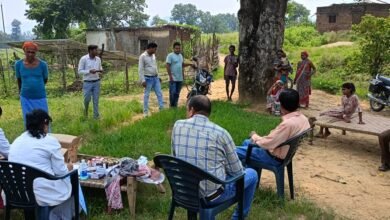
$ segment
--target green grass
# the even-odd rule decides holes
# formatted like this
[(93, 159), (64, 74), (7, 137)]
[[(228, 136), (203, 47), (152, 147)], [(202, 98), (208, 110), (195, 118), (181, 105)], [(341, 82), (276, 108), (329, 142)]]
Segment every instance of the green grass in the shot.
[[(126, 91), (125, 80), (125, 68), (121, 65), (116, 66), (106, 62), (104, 62), (105, 66), (104, 68), (105, 72), (102, 79), (101, 90), (102, 95), (112, 96), (125, 94), (128, 93), (138, 93), (142, 91), (142, 87), (138, 83), (139, 78), (138, 69), (138, 65), (131, 65), (128, 70), (128, 74), (130, 87), (128, 92)], [(59, 69), (59, 65), (52, 65), (53, 63), (50, 58), (42, 54), (38, 54), (38, 57), (49, 60), (49, 77), (48, 82), (46, 85), (46, 90), (49, 97), (60, 97), (69, 94), (63, 88), (62, 74)], [(18, 95), (18, 90), (16, 81), (14, 76), (15, 74), (12, 65), (10, 70), (4, 70), (5, 82), (5, 86), (2, 79), (0, 77), (0, 97), (12, 97), (16, 98)], [(162, 86), (167, 86), (167, 82), (168, 77), (166, 73), (165, 62), (163, 61), (158, 61), (159, 72), (164, 82)], [(76, 79), (73, 68), (67, 68), (66, 73), (66, 83), (68, 88)], [(0, 56), (5, 61), (5, 50), (0, 48)], [(23, 54), (19, 54), (20, 58), (24, 56)], [(5, 87), (7, 88), (7, 94), (5, 91)]]
[[(88, 142), (82, 149), (83, 152), (89, 154), (97, 154), (110, 155), (120, 157), (126, 156), (137, 157), (143, 154), (150, 158), (153, 157), (155, 152), (170, 153), (170, 132), (176, 120), (185, 118), (185, 111), (183, 107), (176, 110), (165, 110), (157, 114), (137, 122), (133, 125), (126, 126), (114, 131), (102, 134)], [(275, 127), (278, 122), (276, 118), (265, 116), (243, 111), (240, 106), (232, 105), (222, 102), (215, 102), (213, 105), (213, 112), (211, 116), (211, 120), (228, 129), (236, 144), (239, 145), (243, 139), (248, 137), (250, 131), (255, 130), (261, 134), (265, 134), (270, 130)]]
[[(92, 103), (90, 103), (90, 116), (87, 120), (83, 115), (83, 110), (82, 97), (75, 95), (69, 95), (59, 98), (48, 98), (49, 112), (53, 120), (51, 127), (52, 133), (62, 133), (74, 135), (86, 135), (90, 133), (96, 135), (106, 129), (111, 128), (125, 121), (131, 120), (132, 116), (142, 112), (142, 107), (140, 103), (135, 101), (127, 102), (115, 101), (111, 101), (104, 98), (100, 98), (100, 106), (101, 120), (97, 121), (91, 118), (92, 112)], [(12, 141), (23, 132), (23, 123), (21, 109), (19, 100), (9, 98), (0, 100), (0, 105), (3, 110), (3, 115), (0, 121), (0, 127), (2, 127), (10, 141)]]
[[(216, 34), (220, 41), (219, 52), (223, 54), (229, 54), (229, 47), (230, 45), (234, 45), (236, 46), (236, 50), (238, 53), (238, 46), (239, 42), (238, 37), (238, 32), (234, 32), (230, 33)], [(211, 36), (211, 34), (203, 34), (202, 36), (203, 38)]]
[[(91, 119), (85, 120), (82, 116), (81, 97), (75, 95), (49, 99), (49, 107), (54, 120), (52, 127), (53, 131), (78, 135), (83, 134), (84, 141), (81, 153), (122, 157), (128, 156), (136, 158), (143, 154), (151, 160), (156, 152), (170, 153), (170, 140), (171, 130), (176, 120), (185, 118), (185, 108), (164, 110), (145, 119), (132, 123), (127, 123), (133, 115), (141, 112), (140, 102), (120, 102), (101, 99), (102, 120), (98, 121)], [(323, 210), (304, 198), (300, 198), (294, 201), (289, 201), (282, 205), (273, 189), (263, 188), (256, 193), (249, 219), (294, 219), (298, 218), (309, 219), (335, 219), (335, 214), (329, 210)], [(246, 111), (244, 106), (219, 101), (214, 103), (210, 119), (228, 130), (237, 145), (248, 136), (250, 131), (255, 130), (262, 135), (266, 134), (280, 122), (279, 118)], [(156, 194), (155, 186), (144, 184), (138, 184), (137, 205), (136, 210), (138, 219), (167, 219), (171, 196), (168, 184), (165, 180), (166, 194)], [(104, 220), (128, 219), (129, 217), (126, 195), (122, 194), (125, 209), (110, 215), (106, 213), (106, 202), (104, 190), (95, 190), (86, 188), (84, 191), (88, 205), (89, 219)], [(0, 101), (4, 109), (4, 116), (0, 121), (0, 125), (12, 141), (22, 131), (22, 123), (19, 102), (15, 99), (8, 99)], [(178, 208), (175, 214), (175, 219), (186, 219), (186, 212), (182, 209)], [(233, 211), (233, 207), (221, 214), (217, 219), (228, 219)]]
[[(144, 155), (151, 159), (157, 152), (170, 154), (170, 140), (171, 130), (176, 120), (185, 118), (185, 111), (183, 107), (178, 109), (170, 109), (162, 111), (136, 123), (122, 127), (116, 130), (105, 132), (88, 141), (82, 148), (83, 153), (115, 156), (120, 157), (129, 156), (137, 159), (140, 155)], [(245, 107), (224, 102), (213, 102), (213, 108), (210, 120), (218, 124), (227, 129), (232, 136), (236, 144), (239, 145), (243, 139), (247, 138), (250, 131), (255, 130), (262, 135), (266, 134), (280, 122), (278, 118), (245, 111)], [(288, 202), (283, 206), (278, 199), (274, 191), (270, 189), (257, 190), (251, 214), (249, 219), (293, 219), (303, 217), (307, 219), (334, 219), (335, 215), (331, 211), (325, 210), (321, 210), (312, 203), (304, 199), (299, 199), (293, 202)], [(170, 194), (169, 190), (166, 194), (156, 194), (155, 187), (146, 185), (139, 184), (139, 192), (137, 195), (137, 211), (138, 219), (166, 219), (169, 208), (170, 200)], [(89, 205), (92, 219), (119, 219), (128, 218), (127, 209), (124, 210), (112, 216), (104, 214), (105, 200), (101, 198), (105, 195), (94, 191), (87, 191), (88, 195)], [(232, 207), (229, 210), (221, 214), (218, 219), (228, 219), (233, 211)], [(176, 219), (184, 219), (186, 215), (182, 209), (179, 209), (175, 215)], [(169, 188), (166, 181), (164, 187)]]

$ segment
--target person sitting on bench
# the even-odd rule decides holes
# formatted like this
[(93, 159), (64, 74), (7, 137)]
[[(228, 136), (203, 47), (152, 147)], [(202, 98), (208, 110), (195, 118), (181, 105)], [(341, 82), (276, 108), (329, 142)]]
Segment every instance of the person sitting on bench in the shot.
[[(355, 94), (356, 89), (353, 83), (344, 83), (342, 86), (342, 91), (343, 95), (341, 101), (341, 107), (329, 110), (325, 112), (320, 113), (320, 116), (327, 116), (331, 117), (331, 120), (338, 121), (338, 120), (342, 120), (346, 122), (346, 123), (350, 123), (353, 116), (356, 111), (358, 111), (359, 120), (358, 124), (365, 124), (362, 119), (362, 111), (360, 106), (358, 97)], [(320, 130), (316, 137), (325, 138), (329, 136), (331, 134), (328, 128), (325, 128), (325, 134), (324, 132), (324, 128), (320, 126)]]

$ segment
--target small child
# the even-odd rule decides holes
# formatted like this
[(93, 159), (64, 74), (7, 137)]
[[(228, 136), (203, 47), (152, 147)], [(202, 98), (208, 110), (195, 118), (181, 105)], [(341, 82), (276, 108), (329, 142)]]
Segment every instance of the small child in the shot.
[(280, 111), (279, 96), (282, 91), (283, 91), (284, 85), (283, 81), (281, 80), (277, 80), (271, 87), (268, 91), (267, 94), (267, 110), (270, 114), (279, 115), (280, 115)]
[(281, 53), (281, 57), (274, 63), (275, 67), (273, 68), (277, 71), (276, 72), (275, 74), (276, 80), (281, 80), (284, 82), (282, 83), (287, 83), (287, 79), (289, 74), (292, 70), (291, 64), (290, 63), (285, 53), (283, 52), (279, 52)]
[[(356, 90), (354, 84), (352, 83), (344, 83), (342, 86), (342, 91), (343, 95), (341, 101), (341, 108), (332, 109), (325, 112), (320, 113), (320, 116), (328, 116), (337, 119), (345, 121), (346, 123), (350, 123), (353, 115), (357, 110), (358, 112), (359, 120), (358, 124), (364, 124), (363, 120), (362, 119), (362, 112), (360, 106), (358, 97), (354, 94)], [(324, 138), (328, 137), (331, 133), (330, 133), (328, 128), (325, 128), (325, 134), (324, 132), (324, 128), (320, 126), (320, 129), (319, 133), (315, 136)]]

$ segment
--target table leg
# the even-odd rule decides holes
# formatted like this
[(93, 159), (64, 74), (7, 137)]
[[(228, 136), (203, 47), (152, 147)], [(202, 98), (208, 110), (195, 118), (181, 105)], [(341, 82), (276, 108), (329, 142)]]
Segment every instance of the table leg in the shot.
[(313, 123), (317, 120), (316, 119), (315, 117), (310, 117), (309, 120), (310, 125), (311, 129), (309, 136), (309, 145), (313, 145), (314, 131), (315, 124)]
[(136, 177), (127, 177), (127, 193), (129, 208), (130, 213), (131, 217), (131, 219), (135, 219), (136, 214), (135, 212), (136, 200), (137, 186), (137, 182), (135, 178)]
[(379, 138), (379, 143), (381, 150), (381, 162), (382, 164), (386, 164), (390, 165), (390, 134), (388, 135), (380, 135)]
[(157, 184), (156, 186), (157, 190), (161, 193), (165, 193), (166, 191), (165, 186), (164, 188), (163, 184)]

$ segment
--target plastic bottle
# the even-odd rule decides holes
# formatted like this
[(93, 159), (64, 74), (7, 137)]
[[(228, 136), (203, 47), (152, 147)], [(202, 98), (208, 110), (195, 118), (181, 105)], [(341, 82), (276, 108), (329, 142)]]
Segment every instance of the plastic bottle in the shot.
[(80, 178), (81, 180), (85, 180), (88, 179), (88, 175), (87, 170), (88, 166), (84, 159), (83, 158), (80, 164)]

